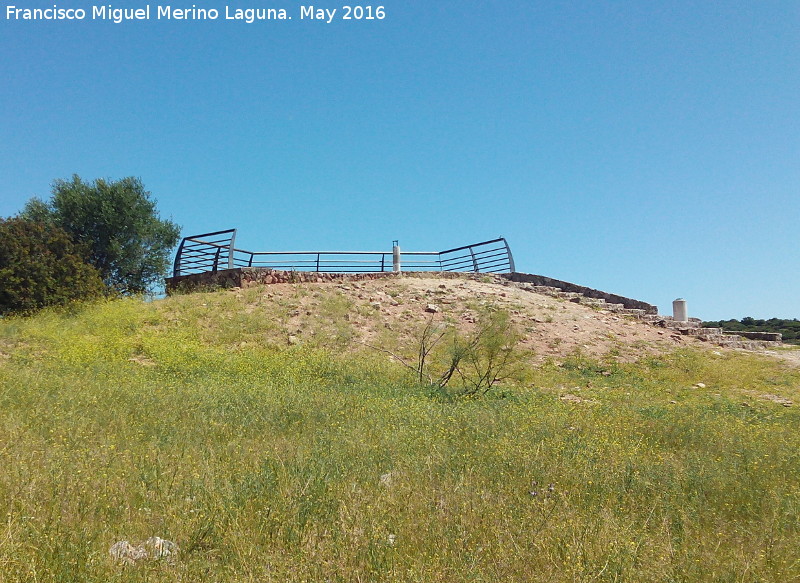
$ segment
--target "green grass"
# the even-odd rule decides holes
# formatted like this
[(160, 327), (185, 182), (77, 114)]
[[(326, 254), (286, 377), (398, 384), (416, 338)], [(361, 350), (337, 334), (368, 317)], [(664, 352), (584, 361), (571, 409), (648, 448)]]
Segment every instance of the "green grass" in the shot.
[[(797, 409), (759, 398), (765, 393), (800, 401), (799, 373), (757, 356), (680, 351), (630, 364), (592, 360), (580, 355), (525, 370), (524, 383), (495, 389), (482, 399), (440, 400), (411, 383), (405, 370), (374, 350), (345, 355), (336, 344), (274, 345), (264, 334), (279, 327), (263, 309), (246, 312), (241, 303), (258, 301), (225, 292), (178, 297), (147, 304), (128, 299), (0, 323), (0, 581), (605, 581), (789, 581), (800, 578), (800, 416)], [(142, 541), (154, 535), (178, 542), (182, 550), (175, 565), (156, 562), (124, 567), (109, 561), (108, 548), (117, 540)], [(346, 306), (332, 297), (322, 317), (331, 320), (346, 313)], [(568, 392), (597, 403), (570, 404), (558, 398)]]

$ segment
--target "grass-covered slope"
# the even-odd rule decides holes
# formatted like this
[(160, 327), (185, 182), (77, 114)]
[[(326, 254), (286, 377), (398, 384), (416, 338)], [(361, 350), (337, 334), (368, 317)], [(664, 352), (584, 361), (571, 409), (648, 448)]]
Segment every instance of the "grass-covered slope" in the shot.
[[(285, 328), (302, 303), (300, 296), (256, 304), (229, 292), (177, 297), (147, 304), (132, 300), (89, 305), (69, 313), (46, 312), (32, 318), (0, 320), (0, 581), (787, 581), (800, 577), (800, 434), (798, 409), (784, 403), (800, 399), (800, 374), (762, 357), (678, 347), (628, 363), (610, 354), (592, 359), (578, 352), (552, 359), (521, 359), (515, 379), (477, 399), (447, 398), (415, 383), (408, 369), (377, 349), (353, 349), (352, 305), (331, 291), (318, 291), (316, 334), (288, 343)], [(122, 566), (109, 559), (108, 548), (119, 539), (137, 543), (155, 535), (178, 543), (178, 559)]]

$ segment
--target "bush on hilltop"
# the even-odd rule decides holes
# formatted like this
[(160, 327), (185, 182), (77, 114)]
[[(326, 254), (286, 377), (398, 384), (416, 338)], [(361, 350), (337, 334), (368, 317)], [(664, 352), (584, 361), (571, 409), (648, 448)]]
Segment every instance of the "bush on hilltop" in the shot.
[(0, 315), (15, 312), (28, 312), (47, 306), (63, 304), (73, 300), (96, 297), (102, 294), (105, 288), (97, 270), (85, 262), (83, 249), (73, 243), (69, 235), (58, 227), (20, 218), (0, 219)]

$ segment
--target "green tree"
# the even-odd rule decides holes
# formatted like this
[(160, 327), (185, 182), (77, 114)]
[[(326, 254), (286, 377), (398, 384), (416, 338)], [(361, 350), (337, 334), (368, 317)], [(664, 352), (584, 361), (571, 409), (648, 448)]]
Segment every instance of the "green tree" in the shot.
[(46, 306), (63, 304), (73, 300), (99, 296), (105, 288), (97, 270), (85, 262), (85, 252), (73, 243), (69, 235), (57, 226), (16, 218), (0, 219), (0, 313), (29, 312)]
[(30, 200), (21, 214), (23, 218), (42, 221), (61, 227), (70, 234), (74, 242), (85, 245), (88, 251), (87, 259), (99, 272), (107, 286), (121, 293), (145, 293), (159, 287), (168, 268), (170, 252), (179, 240), (180, 227), (171, 221), (159, 219), (155, 201), (138, 178), (128, 177), (115, 181), (99, 179), (89, 183), (74, 174), (71, 180), (58, 180), (53, 183), (51, 199), (46, 202), (36, 198)]

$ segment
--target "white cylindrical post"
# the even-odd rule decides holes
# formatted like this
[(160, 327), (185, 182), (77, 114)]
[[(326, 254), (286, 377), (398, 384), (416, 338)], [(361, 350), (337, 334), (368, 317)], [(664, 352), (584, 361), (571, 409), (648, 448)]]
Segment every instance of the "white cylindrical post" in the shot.
[(393, 272), (401, 272), (401, 253), (398, 241), (393, 241)]
[(679, 298), (673, 301), (673, 320), (679, 322), (688, 322), (688, 318), (687, 305), (686, 300), (682, 298)]

